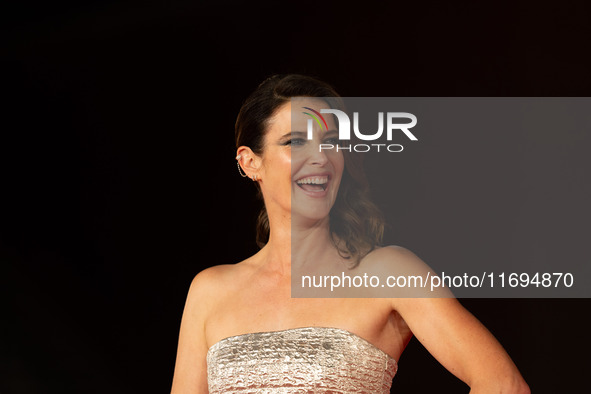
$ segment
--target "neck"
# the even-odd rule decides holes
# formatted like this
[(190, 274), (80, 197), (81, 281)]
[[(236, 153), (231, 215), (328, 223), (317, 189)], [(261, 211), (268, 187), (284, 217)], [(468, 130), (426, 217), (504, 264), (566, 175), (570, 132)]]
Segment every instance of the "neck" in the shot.
[(327, 217), (320, 220), (313, 220), (305, 219), (293, 221), (290, 213), (279, 214), (268, 211), (270, 228), (269, 241), (261, 251), (261, 255), (267, 268), (281, 276), (290, 277), (292, 268), (300, 270), (315, 269), (319, 262), (330, 253), (334, 253), (330, 237), (329, 218)]

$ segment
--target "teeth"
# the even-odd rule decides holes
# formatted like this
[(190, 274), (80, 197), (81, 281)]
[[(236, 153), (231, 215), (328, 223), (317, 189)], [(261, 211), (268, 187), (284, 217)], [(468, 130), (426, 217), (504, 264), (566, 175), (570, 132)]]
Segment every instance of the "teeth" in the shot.
[(328, 176), (323, 176), (321, 177), (309, 177), (301, 179), (297, 181), (295, 181), (299, 184), (324, 184), (328, 182)]

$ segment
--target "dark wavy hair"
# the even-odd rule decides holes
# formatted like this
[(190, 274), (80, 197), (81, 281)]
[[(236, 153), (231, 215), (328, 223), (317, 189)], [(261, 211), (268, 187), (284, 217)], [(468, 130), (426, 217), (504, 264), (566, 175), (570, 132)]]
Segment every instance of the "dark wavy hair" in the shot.
[[(329, 216), (331, 238), (341, 256), (351, 260), (353, 267), (357, 266), (362, 258), (382, 242), (384, 227), (384, 221), (381, 213), (369, 197), (369, 187), (361, 162), (362, 155), (349, 154), (347, 150), (343, 150), (345, 166), (337, 198)], [(337, 105), (339, 95), (329, 84), (308, 76), (293, 74), (286, 75), (273, 75), (262, 82), (244, 102), (238, 115), (235, 127), (235, 135), (236, 147), (247, 146), (259, 156), (263, 153), (264, 139), (269, 121), (280, 107), (294, 97), (304, 97), (333, 98), (332, 106)], [(268, 241), (270, 229), (266, 208), (263, 206), (258, 216), (256, 242), (261, 249)], [(255, 182), (261, 197), (259, 184)]]

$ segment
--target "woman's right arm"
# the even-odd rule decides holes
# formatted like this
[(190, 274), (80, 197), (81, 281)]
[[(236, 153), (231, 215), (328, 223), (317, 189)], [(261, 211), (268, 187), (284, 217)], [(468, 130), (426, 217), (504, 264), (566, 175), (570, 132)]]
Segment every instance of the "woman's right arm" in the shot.
[(191, 284), (186, 301), (181, 323), (175, 368), (171, 392), (173, 394), (195, 394), (208, 393), (206, 356), (208, 349), (205, 337), (205, 319), (212, 300), (211, 285), (213, 270), (209, 268), (196, 275)]

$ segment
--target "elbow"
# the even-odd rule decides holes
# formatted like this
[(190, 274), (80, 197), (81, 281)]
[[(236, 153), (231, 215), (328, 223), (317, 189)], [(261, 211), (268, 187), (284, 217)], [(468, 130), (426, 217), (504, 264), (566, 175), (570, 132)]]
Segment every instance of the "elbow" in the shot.
[(502, 393), (513, 394), (531, 394), (531, 391), (527, 383), (521, 377), (520, 379), (509, 386), (508, 386), (506, 390), (501, 391)]
[(521, 382), (518, 388), (515, 392), (517, 394), (531, 394), (531, 391), (528, 385), (525, 381), (526, 380), (521, 379)]
[(505, 390), (501, 391), (502, 393), (521, 394), (531, 394), (531, 391), (528, 385), (521, 375), (519, 374), (515, 375), (510, 379), (508, 379), (508, 384)]

